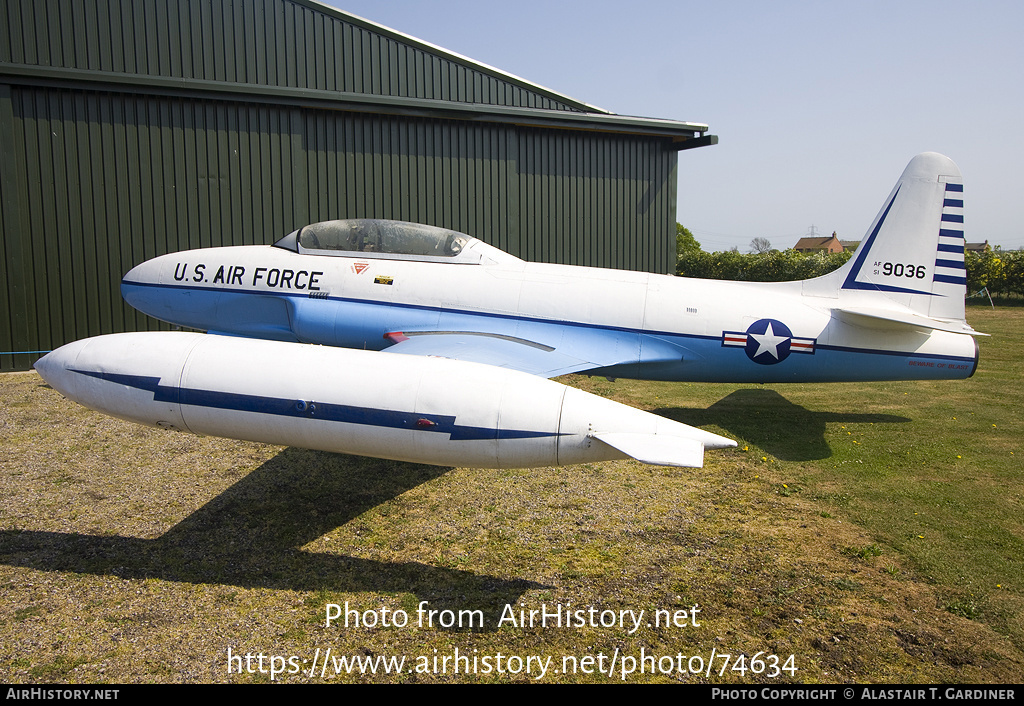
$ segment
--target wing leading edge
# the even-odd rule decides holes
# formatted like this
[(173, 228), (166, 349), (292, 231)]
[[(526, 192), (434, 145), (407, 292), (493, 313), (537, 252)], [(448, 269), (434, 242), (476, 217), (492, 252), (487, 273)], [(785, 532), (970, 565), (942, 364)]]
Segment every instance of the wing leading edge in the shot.
[(392, 332), (385, 336), (395, 343), (384, 351), (409, 355), (432, 356), (493, 365), (497, 367), (512, 369), (543, 377), (554, 377), (595, 367), (593, 363), (558, 351), (550, 346), (520, 338), (498, 334), (446, 331), (426, 332)]
[(486, 364), (550, 378), (566, 374), (609, 367), (676, 362), (684, 359), (685, 350), (660, 338), (617, 330), (564, 326), (553, 330), (543, 330), (537, 337), (528, 338), (500, 333), (479, 331), (397, 331), (384, 336), (394, 343), (384, 351), (412, 355), (441, 357)]

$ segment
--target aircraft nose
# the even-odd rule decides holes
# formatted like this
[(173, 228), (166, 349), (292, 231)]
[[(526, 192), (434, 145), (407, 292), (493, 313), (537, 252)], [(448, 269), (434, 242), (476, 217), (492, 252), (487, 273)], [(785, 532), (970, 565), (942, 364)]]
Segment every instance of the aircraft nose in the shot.
[(136, 285), (155, 284), (160, 284), (160, 273), (162, 262), (162, 257), (158, 257), (144, 262), (134, 267), (126, 273), (122, 279), (122, 289), (127, 285), (138, 284)]
[(122, 279), (120, 288), (122, 297), (130, 306), (144, 313), (156, 316), (153, 306), (154, 287), (159, 287), (164, 281), (163, 272), (168, 257), (165, 255), (148, 260), (136, 266), (127, 272)]

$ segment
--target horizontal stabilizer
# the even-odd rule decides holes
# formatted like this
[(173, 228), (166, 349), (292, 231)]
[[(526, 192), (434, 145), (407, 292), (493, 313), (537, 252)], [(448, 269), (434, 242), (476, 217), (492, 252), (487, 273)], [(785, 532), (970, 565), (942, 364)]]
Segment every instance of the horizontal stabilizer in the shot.
[(908, 326), (933, 330), (937, 330), (976, 336), (987, 336), (988, 334), (977, 332), (964, 321), (960, 320), (943, 320), (925, 316), (908, 311), (898, 311), (858, 307), (833, 308), (833, 313), (853, 324), (874, 328), (890, 328)]
[(704, 444), (700, 440), (675, 436), (651, 434), (602, 432), (592, 434), (592, 437), (641, 462), (653, 465), (700, 468), (703, 466)]

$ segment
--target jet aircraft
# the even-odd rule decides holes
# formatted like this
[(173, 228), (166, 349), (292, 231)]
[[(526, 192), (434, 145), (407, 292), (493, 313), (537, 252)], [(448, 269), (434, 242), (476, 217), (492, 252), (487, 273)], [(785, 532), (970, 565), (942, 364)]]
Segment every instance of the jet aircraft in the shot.
[(545, 465), (630, 456), (653, 464), (701, 466), (704, 449), (735, 445), (732, 440), (582, 393), (544, 379), (570, 373), (671, 381), (800, 382), (967, 378), (979, 362), (974, 330), (966, 323), (962, 177), (953, 161), (927, 152), (911, 160), (849, 263), (825, 277), (785, 283), (726, 282), (524, 261), (468, 235), (428, 225), (363, 219), (308, 224), (268, 246), (211, 248), (164, 255), (135, 266), (122, 280), (122, 295), (132, 306), (165, 322), (227, 336), (176, 333), (120, 334), (70, 344), (39, 360), (36, 367), (51, 384), (86, 405), (139, 421), (212, 434), (431, 463), (488, 466)]

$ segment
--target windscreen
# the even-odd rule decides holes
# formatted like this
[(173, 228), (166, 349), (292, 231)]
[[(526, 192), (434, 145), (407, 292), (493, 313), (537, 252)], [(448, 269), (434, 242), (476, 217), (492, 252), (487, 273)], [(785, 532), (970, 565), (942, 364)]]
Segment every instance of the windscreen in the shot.
[(340, 251), (370, 254), (375, 253), (416, 256), (447, 257), (456, 257), (469, 240), (469, 236), (453, 231), (433, 226), (398, 221), (366, 219), (328, 221), (307, 225), (298, 231), (297, 238), (298, 251)]

